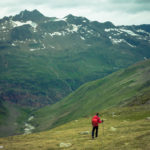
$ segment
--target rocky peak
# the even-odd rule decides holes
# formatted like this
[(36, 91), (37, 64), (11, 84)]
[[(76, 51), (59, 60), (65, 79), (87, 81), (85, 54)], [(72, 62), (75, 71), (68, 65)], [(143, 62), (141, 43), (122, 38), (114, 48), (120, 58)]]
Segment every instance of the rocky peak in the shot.
[(30, 20), (36, 22), (38, 22), (44, 19), (46, 17), (44, 15), (39, 12), (39, 11), (35, 9), (36, 10), (31, 11), (25, 10), (20, 12), (20, 13), (13, 17), (13, 20), (16, 21), (26, 21)]
[(65, 18), (68, 23), (73, 24), (79, 25), (85, 23), (89, 22), (89, 20), (87, 18), (83, 17), (74, 16), (71, 14), (70, 14), (65, 17)]

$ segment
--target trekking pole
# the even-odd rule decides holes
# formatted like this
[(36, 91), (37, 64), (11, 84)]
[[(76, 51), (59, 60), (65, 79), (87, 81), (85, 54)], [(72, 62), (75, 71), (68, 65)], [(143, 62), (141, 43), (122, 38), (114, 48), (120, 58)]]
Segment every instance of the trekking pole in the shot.
[[(103, 142), (103, 137), (101, 140), (102, 145), (101, 143), (101, 148), (98, 150), (103, 150), (103, 145), (104, 147)], [(104, 124), (103, 126), (104, 121), (102, 124), (103, 135), (104, 137)]]
[(102, 131), (103, 129), (102, 133), (103, 131), (103, 136), (101, 136), (101, 148), (100, 146), (99, 150), (103, 150), (103, 138), (102, 138), (104, 135), (104, 126), (102, 122)]
[(104, 124), (103, 123), (105, 122), (102, 122), (103, 134), (104, 137)]

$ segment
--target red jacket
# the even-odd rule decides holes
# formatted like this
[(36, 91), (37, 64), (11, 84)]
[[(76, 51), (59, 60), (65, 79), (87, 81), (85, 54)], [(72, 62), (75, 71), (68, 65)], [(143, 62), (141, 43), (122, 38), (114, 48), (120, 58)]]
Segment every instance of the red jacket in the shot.
[(103, 123), (102, 122), (98, 116), (96, 114), (92, 119), (92, 125), (94, 126), (98, 126), (99, 123)]

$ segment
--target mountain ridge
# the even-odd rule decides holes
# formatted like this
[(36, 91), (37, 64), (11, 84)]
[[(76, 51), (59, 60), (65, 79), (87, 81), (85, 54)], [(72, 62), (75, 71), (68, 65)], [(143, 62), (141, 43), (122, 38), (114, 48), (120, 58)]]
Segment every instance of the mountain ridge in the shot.
[[(31, 110), (35, 110), (48, 105), (52, 105), (64, 98), (85, 83), (99, 79), (142, 60), (146, 60), (150, 58), (150, 25), (126, 26), (116, 26), (110, 22), (101, 23), (97, 21), (91, 21), (87, 18), (70, 15), (61, 19), (54, 17), (46, 17), (37, 10), (30, 11), (26, 10), (14, 16), (6, 17), (0, 19), (0, 113), (0, 123), (6, 123), (11, 110), (18, 114), (11, 124), (15, 124), (18, 129), (17, 133), (23, 132), (24, 121), (31, 115)], [(144, 101), (148, 98), (143, 95), (141, 95)], [(39, 128), (47, 129), (45, 126)], [(12, 131), (11, 135), (16, 132)], [(12, 107), (8, 106), (12, 103)], [(59, 119), (63, 119), (61, 115)], [(135, 97), (132, 99), (136, 101)], [(129, 104), (133, 105), (134, 103)]]
[[(53, 17), (46, 17), (36, 10), (30, 11), (25, 10), (13, 17), (4, 18), (0, 20), (0, 53), (1, 61), (0, 63), (1, 73), (0, 77), (1, 81), (0, 86), (2, 91), (0, 95), (2, 100), (9, 100), (24, 105), (29, 105), (41, 107), (48, 104), (52, 104), (61, 99), (76, 89), (82, 84), (88, 81), (91, 81), (105, 76), (122, 68), (124, 68), (138, 61), (149, 58), (150, 56), (149, 48), (150, 34), (148, 28), (150, 25), (134, 26), (115, 26), (110, 22), (100, 23), (96, 21), (91, 21), (84, 17), (78, 17), (71, 15), (69, 15), (62, 19), (60, 19)], [(21, 16), (24, 16), (24, 22), (21, 17)]]

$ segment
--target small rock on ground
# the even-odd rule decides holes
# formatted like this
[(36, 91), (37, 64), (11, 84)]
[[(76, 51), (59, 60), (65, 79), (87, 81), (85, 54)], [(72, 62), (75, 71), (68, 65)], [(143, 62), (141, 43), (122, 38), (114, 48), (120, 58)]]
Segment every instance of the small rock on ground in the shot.
[(148, 120), (150, 120), (150, 117), (145, 118)]
[(113, 127), (111, 127), (110, 130), (112, 131), (116, 131), (117, 129)]
[(89, 134), (91, 132), (87, 131), (84, 131), (79, 133), (82, 135)]
[(70, 143), (62, 143), (64, 142), (60, 143), (59, 147), (62, 148), (64, 148), (72, 146), (72, 144)]

